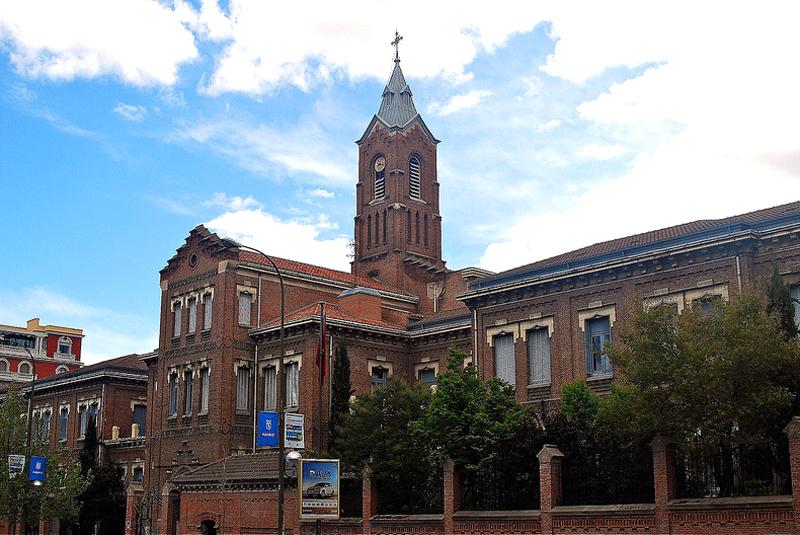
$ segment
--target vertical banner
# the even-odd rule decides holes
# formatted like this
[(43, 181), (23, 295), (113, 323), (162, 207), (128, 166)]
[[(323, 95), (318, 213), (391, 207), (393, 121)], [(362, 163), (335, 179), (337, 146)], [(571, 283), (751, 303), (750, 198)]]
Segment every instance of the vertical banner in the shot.
[(265, 447), (278, 447), (278, 429), (279, 425), (278, 418), (278, 413), (273, 411), (259, 411), (258, 416), (258, 430), (256, 440), (256, 446)]
[(286, 413), (285, 418), (285, 440), (284, 444), (286, 448), (301, 449), (305, 449), (304, 436), (304, 415), (297, 413)]
[(42, 457), (35, 456), (31, 456), (30, 460), (29, 471), (29, 477), (30, 481), (44, 481), (46, 476), (46, 458)]
[(339, 459), (301, 459), (300, 464), (298, 487), (300, 494), (300, 519), (338, 519), (340, 506)]

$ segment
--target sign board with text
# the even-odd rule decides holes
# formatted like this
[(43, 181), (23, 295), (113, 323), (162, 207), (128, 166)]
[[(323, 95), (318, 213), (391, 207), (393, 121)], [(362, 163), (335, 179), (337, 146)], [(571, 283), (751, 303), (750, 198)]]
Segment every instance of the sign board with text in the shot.
[(284, 444), (286, 448), (305, 449), (304, 438), (304, 415), (297, 413), (286, 413), (285, 418), (285, 440)]
[(299, 477), (298, 486), (300, 494), (300, 519), (338, 519), (340, 510), (340, 500), (339, 459), (301, 459), (298, 473)]
[(8, 464), (9, 478), (12, 478), (20, 474), (24, 471), (25, 461), (25, 455), (19, 455), (9, 454), (8, 457)]
[(256, 439), (256, 445), (260, 447), (278, 447), (278, 430), (279, 424), (278, 417), (278, 413), (273, 411), (259, 411), (258, 418), (258, 431)]

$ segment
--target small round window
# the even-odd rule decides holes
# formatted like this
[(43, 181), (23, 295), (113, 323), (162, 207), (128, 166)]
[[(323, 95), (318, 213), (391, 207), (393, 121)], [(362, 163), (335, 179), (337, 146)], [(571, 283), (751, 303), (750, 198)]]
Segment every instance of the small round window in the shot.
[(190, 267), (195, 267), (198, 263), (198, 257), (196, 253), (192, 253), (189, 258), (188, 262)]

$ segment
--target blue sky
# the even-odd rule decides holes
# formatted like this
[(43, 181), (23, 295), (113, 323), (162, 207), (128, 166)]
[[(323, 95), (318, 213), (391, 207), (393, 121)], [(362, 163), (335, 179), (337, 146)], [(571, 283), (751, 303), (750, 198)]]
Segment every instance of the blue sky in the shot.
[(555, 3), (463, 2), (458, 11), (413, 0), (399, 13), (392, 2), (296, 3), (289, 7), (253, 1), (212, 2), (49, 2), (9, 0), (0, 5), (0, 193), (5, 201), (0, 221), (7, 240), (5, 262), (0, 263), (0, 323), (22, 324), (31, 317), (86, 329), (86, 361), (152, 349), (157, 344), (158, 272), (193, 227), (202, 222), (217, 231), (279, 255), (347, 270), (347, 244), (352, 238), (357, 139), (375, 112), (392, 66), (391, 37), (400, 29), (402, 66), (426, 123), (438, 138), (445, 257), (453, 268), (475, 265), (498, 271), (606, 239), (702, 218), (721, 217), (800, 199), (799, 74), (796, 66), (798, 8), (791, 2), (734, 8), (726, 3), (559, 2)]

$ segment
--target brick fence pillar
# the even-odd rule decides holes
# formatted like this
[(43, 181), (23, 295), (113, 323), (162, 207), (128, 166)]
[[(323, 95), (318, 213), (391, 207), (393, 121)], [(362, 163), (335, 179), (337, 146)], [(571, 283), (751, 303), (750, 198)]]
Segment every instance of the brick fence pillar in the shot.
[(368, 464), (362, 469), (362, 531), (363, 535), (370, 535), (371, 531), (371, 517), (377, 514), (378, 504), (378, 496), (375, 487), (371, 478), (371, 470)]
[(800, 533), (800, 416), (794, 416), (785, 429), (788, 438), (791, 474), (792, 492), (792, 500), (795, 526), (796, 532)]
[(450, 535), (454, 532), (453, 514), (461, 508), (463, 497), (463, 483), (462, 474), (451, 459), (446, 459), (443, 464), (443, 484), (444, 520), (444, 530), (445, 534)]
[(653, 455), (654, 486), (656, 533), (670, 533), (670, 524), (668, 502), (676, 497), (675, 448), (674, 442), (669, 438), (658, 434), (651, 442), (650, 446)]
[(562, 496), (561, 466), (564, 456), (562, 452), (554, 445), (545, 444), (537, 456), (539, 463), (540, 485), (540, 517), (542, 533), (553, 533), (552, 516), (552, 508), (561, 504)]

